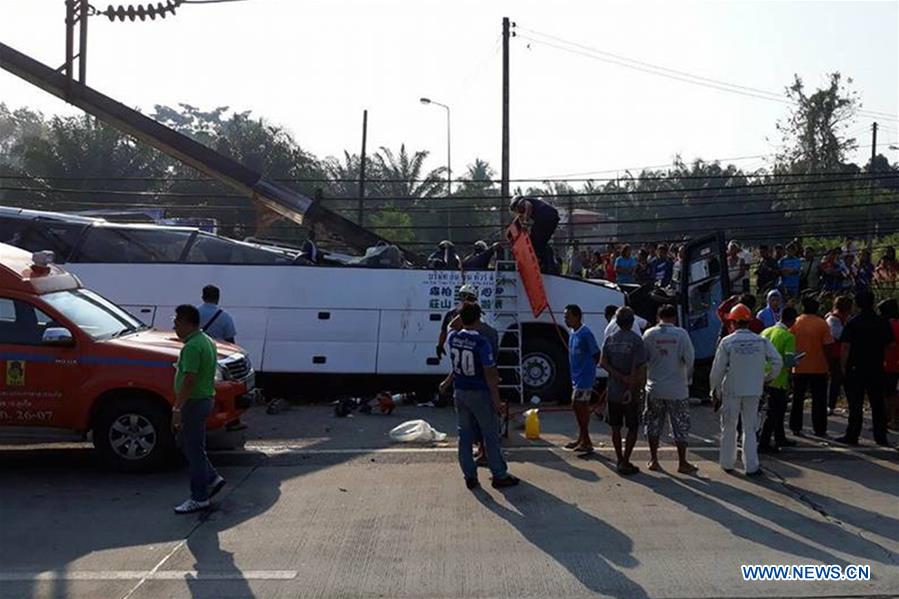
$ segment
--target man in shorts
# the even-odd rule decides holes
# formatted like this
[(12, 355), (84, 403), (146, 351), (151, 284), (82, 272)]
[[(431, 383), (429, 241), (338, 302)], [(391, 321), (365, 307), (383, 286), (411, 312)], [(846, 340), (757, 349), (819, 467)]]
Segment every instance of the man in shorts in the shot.
[(590, 406), (596, 374), (596, 369), (600, 356), (600, 350), (592, 331), (582, 321), (583, 316), (581, 308), (577, 305), (567, 305), (564, 313), (566, 326), (569, 326), (569, 358), (573, 392), (572, 405), (577, 421), (579, 432), (578, 439), (565, 447), (578, 452), (593, 453), (593, 445), (589, 436)]
[(687, 440), (690, 428), (689, 397), (689, 386), (692, 376), (695, 353), (689, 334), (682, 328), (676, 326), (677, 310), (673, 305), (668, 304), (660, 307), (657, 313), (659, 324), (649, 329), (642, 338), (649, 358), (647, 373), (646, 396), (647, 400), (644, 418), (646, 435), (648, 439), (651, 457), (648, 466), (651, 471), (661, 470), (657, 455), (660, 437), (665, 425), (666, 413), (670, 418), (671, 428), (677, 449), (679, 462), (678, 471), (685, 474), (695, 473), (698, 468), (686, 460)]
[[(618, 472), (623, 475), (630, 475), (638, 473), (639, 469), (629, 461), (637, 439), (646, 369), (648, 358), (642, 338), (632, 330), (635, 319), (634, 311), (628, 307), (622, 307), (617, 311), (615, 321), (620, 330), (605, 338), (601, 353), (601, 365), (609, 374), (607, 391), (608, 413), (608, 421), (612, 431), (612, 439), (616, 454)], [(621, 428), (623, 424), (628, 428), (624, 450), (622, 450)]]

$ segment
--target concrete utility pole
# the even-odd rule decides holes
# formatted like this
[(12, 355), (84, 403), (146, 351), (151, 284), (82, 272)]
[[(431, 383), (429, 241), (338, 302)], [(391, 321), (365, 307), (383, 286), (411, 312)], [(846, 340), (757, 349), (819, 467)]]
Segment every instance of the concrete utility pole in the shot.
[[(874, 182), (872, 178), (869, 182), (869, 205), (867, 210), (868, 214), (868, 223), (866, 239), (869, 246), (870, 246), (879, 229), (879, 223), (874, 219), (873, 212), (873, 208), (870, 204), (874, 202)], [(874, 122), (872, 125), (872, 134), (871, 157), (868, 169), (869, 174), (874, 173), (874, 161), (876, 154), (878, 123)], [(872, 237), (872, 229), (874, 233)]]
[[(79, 65), (78, 74), (78, 81), (82, 84), (86, 84), (87, 46), (87, 29), (90, 5), (86, 0), (66, 0), (66, 61), (63, 69), (67, 78), (67, 83), (70, 92), (74, 76), (74, 59), (78, 58)], [(75, 51), (75, 25), (79, 25), (79, 47), (76, 55)]]
[(510, 93), (509, 82), (509, 40), (513, 33), (509, 30), (514, 26), (506, 16), (502, 22), (502, 45), (503, 49), (502, 68), (502, 126), (501, 191), (500, 203), (498, 207), (500, 225), (502, 226), (507, 220), (504, 216), (508, 211), (508, 204), (510, 199), (509, 176), (509, 97)]
[(357, 223), (362, 227), (364, 216), (363, 201), (365, 194), (366, 155), (367, 125), (367, 108), (363, 113), (362, 150), (361, 148), (360, 167), (359, 194), (357, 212)]
[(872, 126), (872, 138), (871, 157), (871, 161), (869, 167), (869, 172), (873, 172), (874, 160), (877, 154), (876, 149), (877, 143), (877, 139), (878, 123), (874, 122)]

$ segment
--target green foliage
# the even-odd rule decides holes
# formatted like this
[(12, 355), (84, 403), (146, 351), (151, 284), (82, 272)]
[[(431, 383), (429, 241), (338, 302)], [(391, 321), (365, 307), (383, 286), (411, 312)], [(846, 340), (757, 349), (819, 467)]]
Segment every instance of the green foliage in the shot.
[(805, 173), (837, 172), (844, 170), (848, 152), (857, 148), (856, 140), (845, 135), (846, 130), (855, 117), (859, 104), (859, 95), (848, 87), (852, 82), (851, 77), (844, 82), (840, 72), (829, 75), (829, 85), (808, 95), (801, 77), (795, 75), (794, 82), (786, 90), (786, 97), (795, 102), (787, 119), (778, 123), (777, 127), (782, 136), (783, 149), (777, 156), (777, 168), (778, 172)]

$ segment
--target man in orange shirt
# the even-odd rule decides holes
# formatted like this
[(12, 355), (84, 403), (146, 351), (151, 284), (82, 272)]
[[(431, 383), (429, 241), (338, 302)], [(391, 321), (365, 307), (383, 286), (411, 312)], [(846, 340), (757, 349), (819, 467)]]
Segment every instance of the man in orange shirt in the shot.
[(811, 297), (802, 299), (803, 312), (790, 329), (796, 339), (796, 352), (806, 354), (794, 368), (794, 393), (790, 419), (790, 428), (795, 436), (801, 436), (803, 425), (803, 410), (806, 391), (810, 389), (812, 397), (812, 422), (814, 434), (819, 437), (827, 437), (827, 384), (828, 362), (825, 347), (834, 342), (830, 329), (826, 321), (818, 315), (820, 303)]

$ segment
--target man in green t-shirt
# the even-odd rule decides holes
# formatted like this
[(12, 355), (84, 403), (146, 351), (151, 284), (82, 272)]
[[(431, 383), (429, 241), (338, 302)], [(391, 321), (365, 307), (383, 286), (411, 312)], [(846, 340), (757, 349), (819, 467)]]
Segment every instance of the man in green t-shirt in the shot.
[(224, 487), (225, 481), (209, 462), (205, 449), (206, 435), (206, 421), (214, 409), (215, 374), (218, 367), (216, 345), (200, 328), (200, 314), (196, 307), (187, 304), (176, 307), (174, 322), (175, 332), (184, 343), (176, 366), (175, 389), (175, 404), (172, 411), (172, 426), (176, 432), (180, 430), (183, 451), (189, 463), (191, 497), (173, 509), (179, 514), (186, 514), (210, 508), (210, 499)]
[[(768, 398), (768, 410), (759, 441), (758, 453), (778, 453), (781, 447), (795, 445), (795, 442), (786, 439), (784, 424), (784, 419), (787, 407), (789, 383), (789, 373), (793, 365), (796, 348), (795, 336), (790, 330), (797, 318), (797, 311), (790, 306), (782, 310), (780, 322), (764, 330), (761, 335), (769, 340), (781, 355), (784, 365), (779, 375), (765, 387)], [(771, 444), (772, 433), (774, 437), (774, 445)]]

